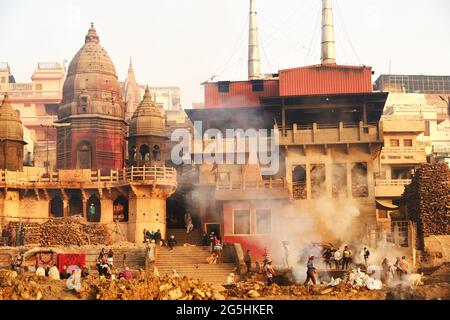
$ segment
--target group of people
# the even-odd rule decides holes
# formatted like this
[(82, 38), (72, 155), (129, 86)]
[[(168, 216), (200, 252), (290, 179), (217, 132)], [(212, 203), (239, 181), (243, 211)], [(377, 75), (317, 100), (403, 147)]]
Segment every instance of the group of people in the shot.
[(162, 235), (160, 229), (159, 229), (155, 232), (144, 229), (143, 234), (144, 232), (144, 243), (154, 240), (157, 245), (161, 245), (163, 244)]
[(223, 246), (222, 238), (217, 235), (214, 231), (211, 231), (209, 235), (205, 233), (203, 234), (202, 239), (202, 245), (205, 246), (209, 246), (210, 248), (211, 258), (215, 258), (214, 259), (212, 263), (220, 263), (221, 261)]
[(13, 226), (15, 225), (7, 224), (2, 229), (2, 238), (1, 245), (4, 246), (23, 246), (24, 244), (25, 236), (25, 232), (19, 223), (18, 229)]
[[(342, 252), (338, 249), (331, 248), (327, 248), (323, 251), (322, 256), (324, 263), (326, 268), (332, 269), (332, 265), (334, 264), (336, 270), (349, 270), (353, 263), (353, 255), (352, 251), (349, 246), (345, 246)], [(369, 250), (366, 248), (364, 248), (364, 258), (366, 265), (370, 254)]]
[(381, 280), (386, 283), (390, 283), (395, 280), (403, 281), (406, 275), (410, 273), (410, 269), (409, 264), (405, 256), (400, 257), (396, 257), (396, 262), (392, 265), (387, 257), (382, 261), (381, 270), (382, 268)]

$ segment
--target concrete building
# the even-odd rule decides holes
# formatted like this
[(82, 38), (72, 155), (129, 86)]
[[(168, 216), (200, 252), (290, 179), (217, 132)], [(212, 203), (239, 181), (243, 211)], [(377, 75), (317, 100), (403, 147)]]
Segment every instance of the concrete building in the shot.
[(8, 93), (11, 105), (20, 112), (20, 117), (24, 126), (30, 131), (31, 137), (35, 142), (33, 149), (26, 151), (24, 161), (27, 162), (28, 152), (32, 152), (32, 156), (35, 166), (44, 167), (48, 166), (51, 170), (56, 168), (56, 129), (51, 126), (57, 118), (57, 107), (61, 100), (62, 96), (62, 90), (65, 77), (65, 70), (57, 63), (39, 63), (31, 78), (32, 82), (22, 83), (17, 83), (7, 63), (0, 63), (0, 93)]
[[(337, 65), (335, 61), (331, 1), (323, 0), (322, 64), (278, 71), (278, 77), (263, 79), (253, 70), (258, 70), (258, 51), (254, 49), (255, 29), (255, 19), (250, 19), (249, 50), (249, 79), (245, 81), (204, 82), (205, 94), (205, 108), (186, 110), (191, 120), (203, 122), (203, 146), (207, 146), (213, 139), (204, 135), (206, 129), (215, 128), (225, 134), (225, 129), (272, 129), (279, 134), (280, 142), (279, 171), (268, 176), (262, 174), (263, 165), (246, 162), (246, 164), (200, 164), (197, 168), (198, 179), (191, 198), (199, 197), (199, 217), (203, 232), (214, 231), (222, 236), (224, 241), (240, 243), (244, 249), (251, 249), (254, 254), (259, 255), (264, 247), (280, 252), (279, 247), (283, 236), (298, 240), (305, 225), (310, 225), (321, 241), (348, 241), (355, 238), (374, 245), (377, 240), (376, 230), (378, 225), (375, 206), (374, 174), (379, 168), (376, 159), (383, 145), (383, 135), (378, 123), (388, 94), (372, 92), (371, 67)], [(255, 13), (255, 2), (250, 0), (250, 17)], [(215, 137), (216, 143), (226, 145), (226, 140)], [(331, 212), (325, 219), (324, 211)], [(232, 138), (233, 145), (239, 138)], [(198, 153), (194, 149), (192, 158)], [(348, 231), (340, 233), (343, 228)]]

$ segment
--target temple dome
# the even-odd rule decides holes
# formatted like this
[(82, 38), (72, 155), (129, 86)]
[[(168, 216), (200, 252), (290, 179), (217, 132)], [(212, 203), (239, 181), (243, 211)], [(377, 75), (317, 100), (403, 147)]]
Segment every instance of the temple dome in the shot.
[(63, 88), (63, 96), (62, 101), (58, 110), (58, 117), (60, 120), (75, 115), (86, 115), (93, 114), (117, 118), (124, 118), (125, 114), (125, 110), (124, 105), (120, 96), (120, 87), (114, 65), (107, 53), (105, 49), (100, 46), (99, 37), (92, 23), (85, 38), (85, 44), (76, 54), (69, 65), (66, 79)]
[(162, 114), (152, 99), (148, 88), (147, 86), (144, 96), (142, 100), (136, 109), (129, 123), (129, 136), (156, 136), (165, 137), (165, 129), (164, 118)]
[(23, 130), (22, 123), (20, 119), (20, 113), (11, 106), (8, 94), (5, 94), (2, 104), (0, 106), (0, 140), (8, 140), (12, 141), (23, 142)]

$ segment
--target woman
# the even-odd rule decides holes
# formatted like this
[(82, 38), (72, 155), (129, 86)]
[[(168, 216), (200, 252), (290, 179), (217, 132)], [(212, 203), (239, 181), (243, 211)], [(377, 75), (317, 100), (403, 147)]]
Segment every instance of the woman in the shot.
[(217, 240), (217, 242), (214, 247), (214, 252), (216, 253), (217, 257), (217, 262), (220, 263), (221, 261), (222, 250), (223, 250), (222, 242), (221, 240)]
[(393, 271), (393, 267), (390, 263), (388, 259), (389, 258), (385, 258), (382, 263), (382, 268), (383, 272), (381, 281), (387, 284), (388, 284), (392, 282), (394, 275)]
[(113, 266), (113, 258), (114, 254), (112, 248), (108, 251), (107, 257), (108, 255), (107, 259), (107, 263), (111, 269)]

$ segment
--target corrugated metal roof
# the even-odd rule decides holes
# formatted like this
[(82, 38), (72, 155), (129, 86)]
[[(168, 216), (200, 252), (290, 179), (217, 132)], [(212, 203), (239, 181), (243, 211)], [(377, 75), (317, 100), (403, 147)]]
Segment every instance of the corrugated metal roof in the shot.
[(302, 95), (325, 94), (358, 93), (365, 93), (372, 92), (372, 80), (371, 82), (372, 71), (371, 67), (361, 66), (329, 65), (316, 65), (312, 66), (289, 69), (279, 70), (279, 96), (295, 96)]
[(205, 108), (226, 108), (249, 107), (256, 107), (260, 106), (260, 97), (274, 96), (278, 96), (279, 92), (278, 80), (263, 80), (264, 86), (264, 91), (253, 91), (253, 85), (251, 81), (235, 81), (229, 82), (229, 92), (219, 92), (219, 83), (217, 82), (204, 84), (205, 96)]

